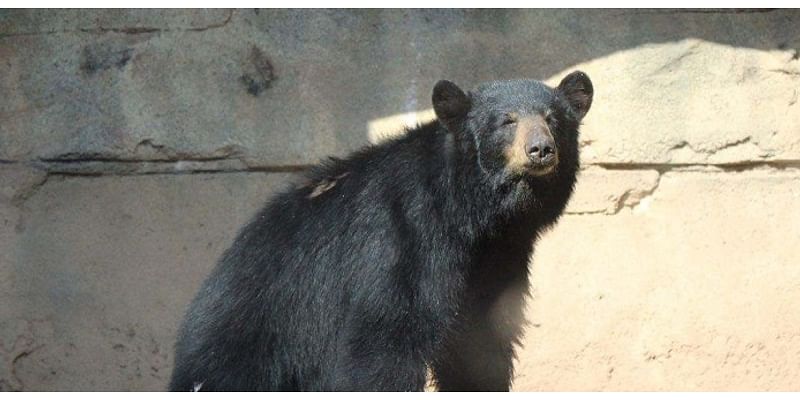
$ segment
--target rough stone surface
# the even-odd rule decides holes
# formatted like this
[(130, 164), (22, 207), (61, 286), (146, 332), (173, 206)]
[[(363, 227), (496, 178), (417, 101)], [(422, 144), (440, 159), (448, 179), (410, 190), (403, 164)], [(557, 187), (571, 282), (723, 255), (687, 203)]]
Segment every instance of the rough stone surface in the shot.
[[(586, 123), (587, 160), (598, 163), (717, 163), (797, 159), (800, 148), (796, 133), (800, 111), (797, 97), (800, 36), (800, 11), (702, 13), (576, 10), (402, 10), (331, 10), (97, 11), (8, 10), (0, 12), (0, 89), (5, 95), (0, 105), (0, 160), (81, 159), (166, 160), (235, 158), (252, 165), (306, 165), (330, 154), (341, 155), (362, 145), (369, 136), (370, 121), (429, 108), (431, 88), (437, 79), (448, 78), (469, 87), (483, 80), (522, 77), (556, 80), (577, 66), (588, 70), (597, 84), (596, 104)], [(714, 122), (729, 121), (724, 127)]]
[(38, 187), (44, 183), (47, 178), (47, 173), (41, 170), (14, 164), (9, 165), (0, 165), (0, 204), (19, 204), (29, 197)]
[(595, 167), (580, 171), (579, 182), (566, 210), (566, 214), (616, 214), (625, 207), (634, 207), (638, 205), (655, 191), (659, 184), (660, 174), (654, 170), (639, 170), (633, 171), (611, 170)]
[[(585, 144), (582, 155), (585, 162), (593, 163), (712, 164), (731, 164), (772, 160), (800, 160), (800, 154), (800, 62), (795, 51), (746, 49), (694, 39), (686, 39), (674, 43), (652, 44), (611, 54), (573, 67), (587, 72), (598, 88), (592, 110), (585, 120), (582, 139)], [(563, 74), (558, 74), (552, 82), (556, 85)]]
[(23, 36), (74, 32), (95, 33), (113, 32), (131, 34), (178, 30), (186, 30), (193, 31), (210, 29), (223, 26), (230, 20), (231, 10), (160, 10), (156, 12), (143, 9), (97, 9), (90, 11), (78, 9), (32, 11), (20, 9), (7, 9), (0, 12), (0, 36)]
[(766, 170), (731, 173), (671, 172), (664, 174), (647, 207), (632, 210), (626, 209), (612, 217), (601, 215), (566, 216), (539, 244), (533, 262), (533, 300), (529, 304), (529, 326), (519, 361), (515, 390), (645, 390), (769, 390), (800, 391), (800, 328), (800, 206), (800, 170)]
[(53, 177), (25, 203), (25, 211), (0, 209), (0, 238), (11, 236), (11, 247), (6, 249), (6, 240), (0, 241), (0, 278), (0, 388), (8, 390), (164, 390), (172, 365), (172, 348), (178, 324), (189, 301), (222, 252), (231, 242), (236, 231), (256, 210), (271, 192), (282, 187), (289, 176), (278, 173), (172, 175), (115, 177)]
[(777, 10), (0, 10), (0, 390), (161, 390), (167, 385), (177, 324), (196, 288), (241, 226), (269, 194), (291, 182), (294, 174), (327, 155), (339, 155), (397, 133), (402, 126), (430, 119), (430, 90), (438, 79), (450, 79), (467, 88), (487, 79), (540, 78), (554, 84), (572, 69), (584, 69), (595, 81), (595, 101), (582, 129), (583, 165), (576, 192), (561, 222), (543, 238), (535, 253), (528, 329), (519, 358), (515, 390), (800, 390), (800, 273), (800, 104), (800, 10)]

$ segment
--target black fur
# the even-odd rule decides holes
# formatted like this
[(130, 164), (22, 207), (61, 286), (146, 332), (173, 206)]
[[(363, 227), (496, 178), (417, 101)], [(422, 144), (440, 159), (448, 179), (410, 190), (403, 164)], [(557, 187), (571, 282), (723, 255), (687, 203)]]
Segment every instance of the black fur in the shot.
[[(460, 98), (454, 84), (436, 85), (447, 90), (444, 96), (434, 93), (434, 109), (448, 111), (446, 125), (437, 121), (412, 129), (400, 138), (364, 149), (343, 160), (330, 160), (312, 171), (305, 182), (274, 197), (239, 234), (192, 302), (179, 334), (170, 390), (301, 390), (396, 391), (423, 390), (429, 366), (441, 390), (508, 390), (512, 379), (514, 346), (521, 332), (523, 302), (528, 288), (527, 266), (535, 238), (559, 218), (572, 191), (578, 167), (578, 126), (589, 105), (571, 100), (586, 98), (534, 81), (505, 81), (486, 84)], [(559, 161), (554, 173), (539, 177), (507, 173), (501, 156), (511, 140), (502, 126), (502, 116), (508, 112), (539, 114), (550, 111), (548, 122), (558, 147)], [(569, 90), (586, 90), (572, 78)]]

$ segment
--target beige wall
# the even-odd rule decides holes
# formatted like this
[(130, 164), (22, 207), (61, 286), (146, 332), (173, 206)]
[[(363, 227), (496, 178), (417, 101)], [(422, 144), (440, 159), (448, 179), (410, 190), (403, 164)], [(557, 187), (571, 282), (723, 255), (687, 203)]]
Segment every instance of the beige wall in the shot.
[(800, 62), (795, 51), (744, 49), (689, 38), (678, 42), (643, 46), (578, 65), (597, 81), (596, 106), (586, 120), (583, 159), (594, 166), (584, 171), (566, 218), (542, 240), (533, 262), (533, 297), (528, 318), (532, 321), (520, 359), (516, 390), (800, 390), (800, 196), (800, 103)]
[(517, 365), (516, 390), (800, 390), (800, 59), (800, 13), (796, 11), (740, 12), (622, 11), (227, 11), (0, 11), (0, 255), (0, 390), (161, 390), (171, 370), (174, 333), (187, 302), (234, 234), (268, 195), (323, 155), (343, 155), (367, 142), (379, 140), (420, 115), (428, 119), (430, 89), (437, 79), (449, 78), (467, 87), (488, 79), (531, 77), (554, 83), (574, 68), (586, 71), (595, 83), (596, 99), (582, 130), (583, 168), (576, 192), (562, 221), (542, 238), (533, 257), (529, 324)]

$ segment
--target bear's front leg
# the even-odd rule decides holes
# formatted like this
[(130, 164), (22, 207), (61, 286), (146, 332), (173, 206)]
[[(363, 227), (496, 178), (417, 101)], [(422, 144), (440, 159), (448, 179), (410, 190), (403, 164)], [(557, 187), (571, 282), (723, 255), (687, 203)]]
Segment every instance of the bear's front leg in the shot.
[(331, 390), (336, 391), (365, 391), (369, 392), (380, 391), (424, 391), (426, 380), (426, 367), (424, 362), (421, 358), (416, 356), (413, 350), (406, 348), (393, 348), (375, 343), (365, 344), (363, 343), (354, 348), (352, 353), (345, 357), (337, 368)]
[(434, 378), (439, 391), (510, 391), (513, 370), (513, 343), (498, 332), (491, 322), (488, 315), (473, 315), (464, 319), (457, 331), (453, 333), (437, 356), (432, 366)]

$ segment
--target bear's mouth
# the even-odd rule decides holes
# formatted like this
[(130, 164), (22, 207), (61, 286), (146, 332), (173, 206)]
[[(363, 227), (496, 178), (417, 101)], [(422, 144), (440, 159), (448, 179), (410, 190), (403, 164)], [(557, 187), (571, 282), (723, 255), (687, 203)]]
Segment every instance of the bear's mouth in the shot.
[(526, 172), (528, 175), (537, 177), (549, 175), (555, 172), (557, 168), (558, 161), (558, 157), (554, 156), (540, 162), (530, 162), (527, 168), (526, 167)]

